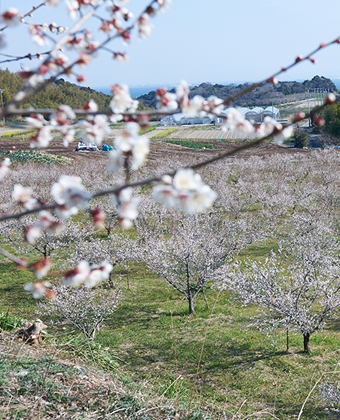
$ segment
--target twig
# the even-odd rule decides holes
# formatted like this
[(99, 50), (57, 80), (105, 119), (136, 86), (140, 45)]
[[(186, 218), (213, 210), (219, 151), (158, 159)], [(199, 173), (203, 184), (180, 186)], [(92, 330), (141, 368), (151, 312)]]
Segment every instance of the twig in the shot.
[(28, 264), (23, 260), (11, 254), (5, 250), (4, 251), (1, 247), (0, 250), (0, 254), (1, 254), (12, 261), (21, 266), (27, 268), (28, 266)]
[(240, 406), (235, 414), (233, 415), (232, 420), (234, 420), (235, 416), (239, 413), (245, 403), (246, 403), (247, 399), (245, 399)]
[(316, 387), (322, 379), (324, 375), (329, 374), (333, 374), (340, 373), (340, 371), (336, 371), (334, 372), (324, 372), (316, 382), (315, 384), (308, 394), (300, 410), (297, 420), (300, 420), (302, 414), (306, 403), (308, 400), (310, 396)]
[[(34, 7), (28, 12), (22, 16), (22, 18), (26, 17), (44, 5), (45, 5), (45, 2), (44, 2), (39, 5), (35, 7)], [(0, 32), (6, 29), (7, 27), (8, 29), (8, 25), (5, 26), (1, 28), (0, 27)]]

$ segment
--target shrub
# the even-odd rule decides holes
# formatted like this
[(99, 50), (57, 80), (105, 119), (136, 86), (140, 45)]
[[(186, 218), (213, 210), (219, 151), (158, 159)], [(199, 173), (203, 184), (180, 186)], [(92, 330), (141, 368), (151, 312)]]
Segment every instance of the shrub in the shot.
[(308, 133), (304, 131), (300, 130), (300, 131), (295, 132), (294, 137), (295, 144), (295, 148), (299, 148), (308, 147), (309, 145), (309, 140), (310, 138)]

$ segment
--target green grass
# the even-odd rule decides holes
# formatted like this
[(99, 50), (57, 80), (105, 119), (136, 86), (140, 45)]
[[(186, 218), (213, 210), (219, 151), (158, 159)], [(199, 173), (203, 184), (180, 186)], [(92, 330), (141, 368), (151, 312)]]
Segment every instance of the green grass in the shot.
[(177, 130), (175, 129), (169, 129), (164, 131), (163, 131), (156, 134), (151, 138), (154, 139), (162, 139), (167, 137), (171, 134), (172, 134)]
[[(276, 407), (275, 415), (281, 419), (292, 419), (297, 415), (306, 396), (323, 371), (335, 371), (340, 345), (340, 322), (336, 319), (321, 332), (311, 335), (311, 352), (308, 356), (303, 353), (302, 335), (290, 335), (290, 352), (286, 354), (285, 333), (278, 331), (274, 340), (249, 327), (250, 318), (262, 315), (257, 307), (244, 307), (232, 300), (227, 292), (222, 292), (219, 297), (209, 327), (193, 402), (199, 407), (215, 406), (228, 414), (236, 412), (240, 404), (246, 399), (241, 411), (243, 415), (257, 411), (259, 406), (268, 408)], [(211, 309), (217, 296), (217, 291), (209, 287), (206, 291), (209, 307), (208, 309), (201, 294), (195, 301), (196, 315), (188, 317), (187, 302), (161, 279), (146, 270), (144, 265), (130, 262), (130, 290), (126, 289), (126, 268), (115, 267), (115, 276), (122, 275), (122, 300), (104, 328), (97, 334), (96, 342), (103, 347), (110, 347), (119, 358), (121, 369), (129, 380), (137, 382), (146, 380), (158, 396), (164, 394), (182, 407), (187, 406), (206, 328)], [(0, 257), (0, 291), (2, 296), (0, 311), (28, 319), (32, 318), (36, 309), (35, 301), (23, 290), (23, 285), (34, 277), (25, 271), (17, 269)], [(315, 391), (305, 406), (304, 419), (324, 419), (329, 418)], [(239, 255), (242, 260), (248, 258), (262, 260), (276, 247), (276, 243), (263, 243), (259, 245), (253, 244)], [(172, 347), (176, 340), (176, 358)], [(180, 374), (183, 378), (172, 384)]]
[[(63, 156), (59, 155), (54, 155), (46, 153), (41, 151), (25, 150), (20, 150), (18, 151), (14, 151), (5, 157), (9, 157), (12, 163), (23, 163), (30, 162), (46, 164), (59, 164), (72, 163), (73, 160)], [(0, 157), (5, 156), (7, 152), (3, 151), (0, 151)]]
[(158, 127), (156, 126), (151, 126), (146, 129), (144, 131), (142, 128), (139, 130), (139, 134), (142, 135), (146, 134), (153, 131)]
[(205, 148), (206, 149), (220, 149), (219, 147), (210, 145), (211, 144), (202, 144), (194, 141), (184, 140), (166, 140), (165, 143), (173, 144), (182, 146), (195, 149), (201, 149)]

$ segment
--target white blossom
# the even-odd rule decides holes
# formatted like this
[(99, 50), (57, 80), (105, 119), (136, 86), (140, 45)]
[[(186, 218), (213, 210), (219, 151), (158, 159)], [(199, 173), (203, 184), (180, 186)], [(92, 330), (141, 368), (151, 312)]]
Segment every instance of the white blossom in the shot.
[(109, 153), (109, 164), (107, 168), (108, 171), (111, 172), (115, 172), (119, 173), (121, 170), (124, 164), (124, 158), (122, 154), (121, 150), (110, 150)]
[(80, 177), (62, 175), (57, 183), (53, 184), (51, 188), (51, 194), (56, 202), (61, 205), (65, 205), (68, 209), (72, 209), (74, 207), (79, 207), (83, 209), (86, 209), (88, 205), (88, 201), (92, 196), (88, 193), (84, 191), (84, 187)]
[(136, 25), (137, 28), (139, 33), (139, 37), (142, 39), (146, 39), (146, 38), (150, 37), (153, 26), (149, 22), (149, 15), (145, 13), (137, 20)]
[(138, 101), (132, 99), (129, 90), (128, 86), (124, 84), (118, 85), (118, 84), (111, 87), (111, 90), (113, 94), (113, 98), (110, 104), (112, 111), (116, 114), (120, 114), (126, 111), (133, 112), (137, 109)]
[(9, 171), (9, 167), (11, 164), (10, 160), (9, 158), (5, 158), (1, 161), (0, 162), (0, 181), (7, 175)]
[(40, 299), (45, 296), (47, 291), (50, 286), (51, 288), (51, 283), (47, 281), (43, 281), (45, 282), (28, 283), (24, 285), (24, 290), (28, 292), (32, 292), (32, 295), (34, 299)]
[(20, 11), (16, 8), (12, 7), (7, 10), (7, 11), (0, 15), (0, 22), (3, 23), (8, 26), (12, 27), (17, 25), (20, 23), (21, 15)]
[(145, 162), (146, 158), (149, 153), (150, 149), (149, 148), (149, 138), (145, 136), (139, 136), (134, 142), (132, 149), (132, 170), (136, 170), (140, 168), (143, 164)]

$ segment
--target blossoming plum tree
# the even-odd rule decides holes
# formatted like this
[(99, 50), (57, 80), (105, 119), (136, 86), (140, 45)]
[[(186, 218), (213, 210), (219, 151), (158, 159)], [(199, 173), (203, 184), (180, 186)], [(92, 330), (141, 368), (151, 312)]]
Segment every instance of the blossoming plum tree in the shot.
[(173, 287), (187, 299), (189, 307), (189, 314), (194, 313), (194, 300), (201, 291), (204, 295), (204, 289), (210, 281), (220, 278), (220, 267), (244, 246), (248, 238), (246, 225), (241, 221), (230, 221), (221, 217), (220, 213), (213, 210), (207, 215), (186, 215), (170, 210), (165, 212), (149, 200), (144, 200), (141, 206), (139, 217), (135, 220), (136, 229), (140, 237), (138, 252), (139, 259), (145, 263), (148, 268), (164, 278), (169, 285)]
[(321, 329), (332, 313), (340, 307), (340, 264), (339, 257), (340, 243), (327, 226), (319, 221), (307, 229), (297, 229), (290, 235), (290, 240), (282, 241), (278, 252), (271, 255), (263, 264), (255, 261), (246, 263), (244, 268), (240, 263), (238, 268), (227, 274), (220, 284), (220, 288), (233, 291), (236, 297), (246, 305), (257, 304), (263, 309), (264, 315), (259, 322), (261, 329), (266, 323), (276, 327), (283, 327), (298, 330), (304, 337), (304, 352), (310, 352), (309, 343), (311, 335)]

